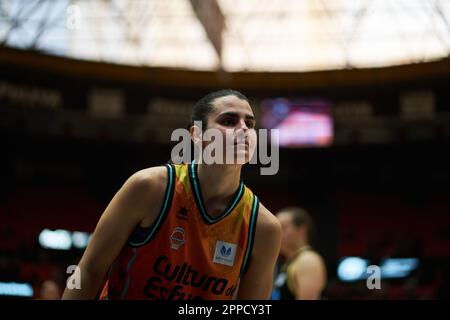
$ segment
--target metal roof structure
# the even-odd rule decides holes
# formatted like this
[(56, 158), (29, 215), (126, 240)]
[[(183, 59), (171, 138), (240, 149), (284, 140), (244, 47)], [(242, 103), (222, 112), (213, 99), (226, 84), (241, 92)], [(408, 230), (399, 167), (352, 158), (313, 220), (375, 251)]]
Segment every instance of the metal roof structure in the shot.
[(11, 47), (36, 50), (61, 56), (131, 65), (150, 66), (196, 70), (255, 71), (275, 71), (290, 72), (375, 67), (431, 61), (450, 56), (450, 0), (291, 0), (70, 0), (5, 0), (0, 2), (0, 44)]

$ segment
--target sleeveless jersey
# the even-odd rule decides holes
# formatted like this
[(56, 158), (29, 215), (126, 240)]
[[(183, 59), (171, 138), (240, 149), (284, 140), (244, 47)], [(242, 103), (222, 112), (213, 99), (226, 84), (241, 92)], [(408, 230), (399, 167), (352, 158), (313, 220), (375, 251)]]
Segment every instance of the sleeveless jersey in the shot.
[(292, 266), (297, 262), (301, 254), (312, 249), (310, 246), (304, 246), (297, 251), (297, 252), (291, 259), (287, 261), (281, 266), (278, 263), (277, 268), (276, 275), (272, 293), (271, 300), (296, 300), (295, 290), (294, 287), (295, 287), (294, 283)]
[(221, 300), (232, 299), (237, 289), (241, 276), (245, 273), (251, 255), (259, 206), (258, 198), (243, 184), (242, 180), (224, 212), (220, 216), (213, 218), (206, 211), (202, 196), (201, 189), (209, 186), (200, 186), (197, 171), (197, 164), (194, 162), (190, 164), (167, 165), (168, 181), (162, 207), (152, 226), (147, 228), (137, 227), (110, 269), (106, 283), (99, 299), (155, 299), (174, 300), (207, 299)]

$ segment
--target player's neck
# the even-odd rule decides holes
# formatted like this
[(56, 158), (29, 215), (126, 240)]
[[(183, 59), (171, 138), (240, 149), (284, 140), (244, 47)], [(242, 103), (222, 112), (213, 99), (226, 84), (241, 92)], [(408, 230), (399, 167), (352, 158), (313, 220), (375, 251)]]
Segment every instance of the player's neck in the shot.
[(286, 258), (289, 260), (293, 258), (300, 250), (306, 246), (308, 246), (308, 244), (305, 240), (303, 243), (303, 241), (299, 243), (298, 244), (298, 245), (294, 247), (289, 249), (285, 254)]
[(241, 171), (241, 165), (210, 165), (198, 164), (198, 178), (201, 186), (202, 194), (205, 202), (206, 202), (212, 199), (219, 201), (225, 201), (231, 198), (238, 188), (240, 183)]

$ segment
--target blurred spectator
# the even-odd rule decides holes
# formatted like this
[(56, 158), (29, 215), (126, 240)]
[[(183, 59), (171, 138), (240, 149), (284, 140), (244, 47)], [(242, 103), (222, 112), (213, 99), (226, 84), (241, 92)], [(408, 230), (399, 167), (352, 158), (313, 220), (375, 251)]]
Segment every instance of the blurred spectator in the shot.
[(55, 281), (51, 280), (47, 280), (42, 283), (40, 291), (40, 300), (59, 300), (61, 297), (61, 289), (60, 287)]

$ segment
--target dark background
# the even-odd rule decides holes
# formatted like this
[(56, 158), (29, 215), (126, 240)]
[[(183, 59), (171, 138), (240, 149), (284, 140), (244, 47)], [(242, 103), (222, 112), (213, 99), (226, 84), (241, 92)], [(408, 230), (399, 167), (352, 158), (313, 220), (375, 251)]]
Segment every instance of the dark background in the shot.
[[(159, 128), (150, 125), (140, 142), (122, 136), (138, 125), (141, 117), (153, 117), (147, 111), (147, 103), (158, 96), (188, 103), (217, 88), (230, 87), (239, 90), (251, 98), (256, 113), (261, 99), (276, 97), (318, 97), (328, 99), (334, 105), (347, 100), (369, 100), (374, 108), (373, 116), (383, 120), (383, 128), (391, 137), (390, 141), (364, 142), (364, 123), (346, 127), (346, 121), (335, 121), (335, 132), (342, 141), (327, 148), (280, 149), (280, 172), (273, 176), (260, 176), (258, 165), (247, 165), (244, 170), (244, 181), (261, 199), (265, 206), (275, 213), (284, 206), (299, 205), (310, 210), (316, 225), (315, 246), (326, 260), (329, 276), (325, 297), (329, 299), (429, 299), (450, 297), (450, 139), (450, 123), (445, 120), (450, 110), (450, 61), (390, 68), (295, 74), (271, 74), (234, 74), (227, 77), (214, 73), (125, 67), (51, 57), (37, 53), (1, 48), (0, 82), (24, 88), (48, 88), (62, 93), (62, 107), (53, 110), (16, 99), (6, 92), (0, 91), (0, 135), (2, 150), (0, 158), (0, 281), (30, 282), (38, 299), (40, 286), (44, 280), (53, 279), (63, 287), (67, 276), (64, 269), (69, 265), (78, 263), (82, 250), (58, 251), (41, 249), (36, 238), (43, 228), (92, 232), (102, 212), (114, 194), (131, 174), (141, 169), (165, 163), (170, 159), (171, 144), (156, 136)], [(382, 280), (382, 290), (368, 291), (364, 282), (342, 283), (337, 279), (336, 270), (339, 260), (346, 256), (361, 256), (376, 264), (386, 257), (418, 257), (420, 262), (419, 268), (404, 280)], [(113, 88), (123, 91), (125, 98), (125, 115), (117, 120), (93, 119), (87, 116), (89, 91), (93, 88)], [(400, 117), (399, 97), (403, 91), (430, 90), (435, 96), (435, 113), (434, 118), (409, 122)], [(160, 125), (170, 128), (173, 118)], [(415, 134), (419, 131), (427, 131), (421, 138)]]

